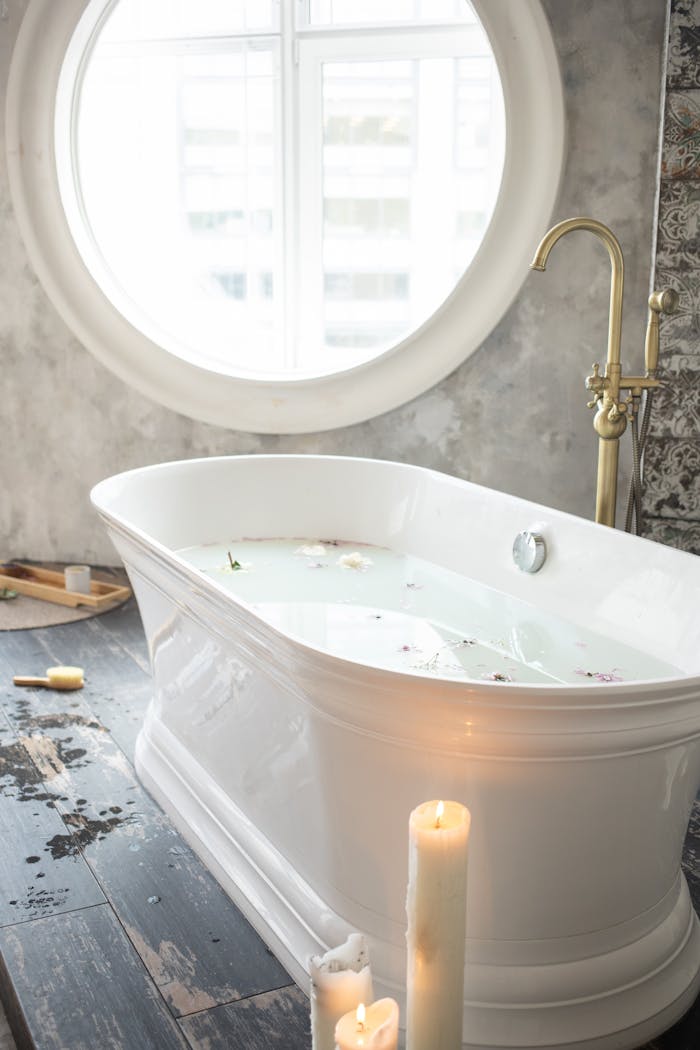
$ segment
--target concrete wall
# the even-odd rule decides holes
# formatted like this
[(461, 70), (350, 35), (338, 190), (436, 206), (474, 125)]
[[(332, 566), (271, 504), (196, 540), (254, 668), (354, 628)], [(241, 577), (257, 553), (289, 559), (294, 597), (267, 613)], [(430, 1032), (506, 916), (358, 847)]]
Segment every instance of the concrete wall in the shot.
[[(117, 559), (87, 501), (93, 483), (118, 471), (153, 462), (225, 453), (300, 452), (382, 457), (426, 465), (588, 517), (593, 515), (597, 451), (583, 381), (593, 361), (605, 358), (609, 280), (608, 256), (594, 237), (580, 232), (557, 244), (546, 274), (531, 274), (517, 300), (483, 346), (451, 376), (408, 405), (371, 421), (339, 430), (302, 436), (259, 436), (203, 425), (152, 403), (125, 386), (91, 356), (67, 330), (32, 273), (14, 218), (3, 157), (0, 153), (0, 356), (2, 375), (0, 534), (4, 542), (1, 556), (110, 562)], [(561, 62), (568, 118), (568, 152), (561, 193), (552, 220), (586, 213), (610, 225), (622, 242), (627, 264), (623, 360), (636, 370), (641, 364), (652, 246), (666, 4), (649, 0), (544, 0)], [(2, 0), (0, 7), (0, 93), (4, 96), (11, 52), (27, 0)]]

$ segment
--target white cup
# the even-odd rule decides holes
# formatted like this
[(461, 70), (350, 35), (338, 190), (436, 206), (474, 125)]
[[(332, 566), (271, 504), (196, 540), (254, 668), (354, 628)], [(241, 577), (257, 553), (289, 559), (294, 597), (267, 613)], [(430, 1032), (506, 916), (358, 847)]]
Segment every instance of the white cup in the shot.
[(71, 592), (85, 594), (91, 594), (91, 571), (89, 566), (83, 565), (73, 565), (65, 567), (64, 571), (65, 589)]

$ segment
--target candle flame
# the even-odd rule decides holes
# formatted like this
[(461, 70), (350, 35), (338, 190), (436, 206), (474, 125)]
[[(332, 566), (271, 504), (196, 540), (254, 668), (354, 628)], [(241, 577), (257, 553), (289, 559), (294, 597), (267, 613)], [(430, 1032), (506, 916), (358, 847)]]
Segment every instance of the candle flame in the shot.
[(366, 1012), (364, 1003), (360, 1003), (357, 1007), (356, 1013), (357, 1027), (357, 1032), (363, 1032), (365, 1027), (365, 1022)]
[(436, 817), (435, 826), (439, 828), (441, 825), (441, 819), (444, 813), (444, 803), (441, 799), (437, 804), (436, 811)]

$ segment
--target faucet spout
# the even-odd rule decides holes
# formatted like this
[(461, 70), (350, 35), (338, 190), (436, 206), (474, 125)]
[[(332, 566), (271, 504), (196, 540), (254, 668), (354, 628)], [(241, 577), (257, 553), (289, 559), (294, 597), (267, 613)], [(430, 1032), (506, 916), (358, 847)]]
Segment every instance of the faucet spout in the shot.
[(594, 421), (594, 427), (599, 438), (599, 454), (596, 502), (596, 521), (611, 526), (615, 524), (619, 439), (626, 427), (628, 405), (619, 402), (621, 382), (621, 340), (624, 267), (622, 251), (618, 240), (609, 228), (597, 220), (583, 217), (574, 217), (558, 223), (545, 234), (536, 251), (531, 268), (543, 271), (552, 248), (562, 236), (579, 229), (594, 233), (606, 246), (610, 258), (611, 272), (607, 359), (604, 376), (599, 375), (599, 365), (594, 365), (593, 375), (588, 377), (587, 386), (595, 394), (588, 407), (597, 409)]
[[(574, 217), (558, 223), (545, 234), (537, 248), (531, 265), (532, 269), (544, 272), (550, 251), (561, 237), (575, 230), (586, 230), (596, 235), (606, 245), (611, 263), (610, 309), (609, 318), (607, 364), (606, 373), (613, 381), (613, 387), (619, 374), (621, 346), (622, 310), (624, 275), (624, 264), (622, 250), (618, 240), (609, 228), (597, 220), (584, 217)], [(617, 398), (618, 390), (613, 389), (613, 396)]]

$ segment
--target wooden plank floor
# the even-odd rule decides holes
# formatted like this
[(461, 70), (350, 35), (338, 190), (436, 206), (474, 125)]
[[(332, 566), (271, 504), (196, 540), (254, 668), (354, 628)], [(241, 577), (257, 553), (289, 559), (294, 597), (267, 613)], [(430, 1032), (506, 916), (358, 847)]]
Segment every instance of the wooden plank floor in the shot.
[[(151, 691), (146, 644), (134, 601), (104, 616), (40, 630), (0, 632), (0, 992), (19, 1050), (289, 1050), (310, 1050), (307, 1000), (142, 787), (133, 772), (133, 746)], [(86, 668), (86, 687), (77, 693), (19, 689), (11, 685), (13, 673), (42, 673), (48, 665), (77, 664)], [(700, 1046), (700, 999), (683, 1020), (643, 1050), (698, 1050)], [(696, 909), (700, 910), (700, 807), (696, 804), (684, 850), (684, 865)], [(15, 1050), (3, 1013), (0, 1009), (0, 1050)]]
[(2, 1006), (0, 1006), (0, 1050), (16, 1050), (16, 1045), (13, 1038)]
[[(43, 629), (0, 633), (0, 906), (0, 992), (19, 1050), (152, 1050), (208, 1050), (277, 1045), (268, 1034), (279, 1029), (286, 1050), (309, 1050), (308, 1001), (140, 784), (133, 770), (133, 745), (151, 692), (146, 645), (134, 602), (101, 617)], [(77, 664), (86, 668), (86, 688), (75, 693), (16, 688), (11, 675), (62, 663)]]

